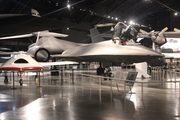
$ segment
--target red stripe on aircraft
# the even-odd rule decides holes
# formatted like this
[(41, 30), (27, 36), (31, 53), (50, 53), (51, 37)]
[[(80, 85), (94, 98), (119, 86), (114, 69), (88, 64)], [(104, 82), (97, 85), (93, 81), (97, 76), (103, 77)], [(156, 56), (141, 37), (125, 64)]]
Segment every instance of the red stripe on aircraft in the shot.
[(33, 66), (31, 67), (1, 67), (0, 70), (4, 70), (13, 71), (19, 71), (32, 70), (38, 70), (43, 68), (39, 66)]

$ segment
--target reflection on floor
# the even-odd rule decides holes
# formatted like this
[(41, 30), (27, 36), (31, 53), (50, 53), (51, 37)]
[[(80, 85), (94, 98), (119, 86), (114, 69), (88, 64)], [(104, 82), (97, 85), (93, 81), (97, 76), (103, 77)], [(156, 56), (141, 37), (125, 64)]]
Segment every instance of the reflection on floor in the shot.
[[(136, 82), (148, 82), (143, 85), (143, 95), (142, 92), (142, 88), (141, 83), (135, 83), (132, 90), (134, 94), (128, 94), (128, 86), (126, 89), (125, 95), (123, 83), (121, 83), (117, 80), (112, 81), (106, 80), (99, 83), (99, 79), (90, 79), (86, 77), (81, 77), (76, 76), (75, 84), (72, 84), (71, 76), (64, 77), (64, 84), (62, 87), (59, 77), (53, 76), (48, 76), (47, 74), (42, 78), (41, 76), (41, 87), (38, 87), (39, 84), (36, 84), (33, 76), (25, 77), (24, 80), (24, 84), (22, 87), (18, 86), (18, 81), (16, 81), (16, 89), (12, 90), (12, 84), (5, 85), (3, 82), (3, 77), (0, 78), (0, 120), (180, 120), (180, 114), (179, 83), (174, 80), (179, 81), (180, 75), (177, 74), (176, 76), (169, 72), (164, 73), (167, 75), (162, 75), (163, 73), (162, 71), (152, 71), (152, 78), (146, 79), (137, 79)], [(159, 81), (175, 81), (170, 83), (152, 83)], [(126, 76), (127, 71), (123, 74), (122, 78)], [(116, 85), (120, 86), (118, 89)], [(93, 75), (94, 71), (91, 71)], [(15, 79), (18, 80), (17, 76)]]

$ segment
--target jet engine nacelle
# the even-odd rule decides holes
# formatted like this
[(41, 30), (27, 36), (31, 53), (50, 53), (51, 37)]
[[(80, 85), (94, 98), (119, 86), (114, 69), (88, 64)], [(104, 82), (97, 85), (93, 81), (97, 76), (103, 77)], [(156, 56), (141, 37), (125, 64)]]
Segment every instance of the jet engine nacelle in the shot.
[(50, 58), (50, 54), (48, 50), (40, 46), (32, 46), (32, 47), (28, 49), (27, 54), (34, 58), (36, 61), (41, 62), (47, 62)]

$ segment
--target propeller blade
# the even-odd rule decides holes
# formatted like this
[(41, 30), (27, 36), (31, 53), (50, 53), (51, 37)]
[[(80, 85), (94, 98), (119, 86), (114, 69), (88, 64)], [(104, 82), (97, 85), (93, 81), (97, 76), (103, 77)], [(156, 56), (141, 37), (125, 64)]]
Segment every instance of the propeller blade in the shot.
[[(169, 29), (166, 27), (160, 31), (159, 33), (155, 34), (155, 37), (154, 36), (151, 37), (155, 40), (153, 40), (155, 42), (159, 44), (165, 43), (166, 40), (165, 40), (164, 33), (165, 33), (165, 31), (167, 31)], [(155, 38), (155, 39), (154, 38)]]
[(145, 34), (149, 35), (149, 33), (141, 29), (140, 28), (140, 32)]

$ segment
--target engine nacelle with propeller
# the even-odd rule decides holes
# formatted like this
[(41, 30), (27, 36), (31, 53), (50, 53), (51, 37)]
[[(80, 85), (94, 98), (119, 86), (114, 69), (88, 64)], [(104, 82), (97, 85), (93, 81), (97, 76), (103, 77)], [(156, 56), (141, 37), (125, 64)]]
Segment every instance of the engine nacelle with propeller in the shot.
[(147, 32), (141, 29), (140, 28), (140, 32), (146, 35), (151, 38), (151, 39), (154, 43), (161, 44), (161, 45), (167, 42), (165, 37), (164, 34), (166, 30), (167, 32), (168, 28), (166, 27), (159, 32), (151, 31), (152, 32)]

